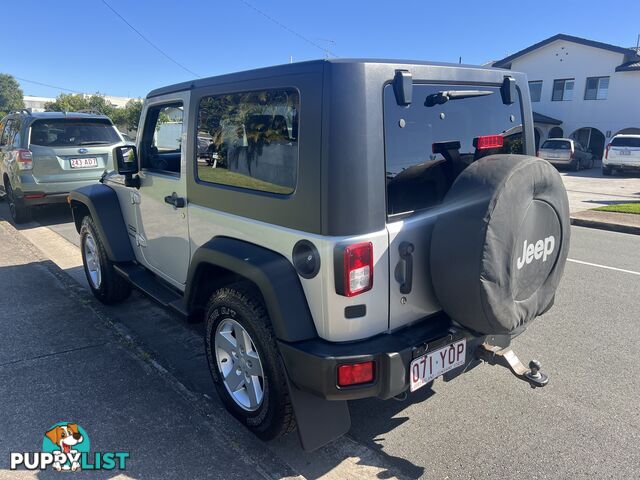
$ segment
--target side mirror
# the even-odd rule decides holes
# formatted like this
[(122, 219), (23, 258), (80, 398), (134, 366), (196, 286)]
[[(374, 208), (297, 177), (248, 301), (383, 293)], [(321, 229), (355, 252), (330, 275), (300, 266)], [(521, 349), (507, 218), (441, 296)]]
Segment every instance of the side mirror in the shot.
[(133, 177), (133, 175), (138, 173), (139, 167), (136, 147), (127, 145), (123, 146), (114, 147), (113, 154), (116, 172), (121, 175), (125, 175), (125, 185), (128, 187), (134, 187), (139, 188), (140, 184), (140, 180), (139, 177)]

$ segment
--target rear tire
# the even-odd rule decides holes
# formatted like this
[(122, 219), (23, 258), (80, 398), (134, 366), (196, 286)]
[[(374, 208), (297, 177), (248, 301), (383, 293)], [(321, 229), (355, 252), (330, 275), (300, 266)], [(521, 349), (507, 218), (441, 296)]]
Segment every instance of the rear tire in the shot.
[(113, 263), (109, 260), (102, 240), (91, 217), (87, 216), (83, 219), (80, 232), (81, 242), (80, 246), (85, 274), (92, 293), (98, 300), (105, 304), (113, 304), (121, 302), (128, 298), (131, 293), (132, 287), (126, 280), (116, 273), (113, 267)]
[(582, 167), (581, 161), (582, 160), (578, 159), (575, 162), (575, 166), (574, 164), (573, 169), (575, 172), (579, 172), (580, 171)]
[(6, 197), (9, 203), (10, 214), (15, 224), (21, 224), (30, 221), (32, 217), (31, 213), (31, 209), (24, 204), (24, 200), (15, 196), (15, 193), (9, 181), (5, 178), (5, 191)]
[(259, 294), (251, 284), (242, 282), (217, 290), (209, 300), (206, 316), (206, 353), (211, 374), (218, 393), (227, 410), (263, 441), (272, 440), (295, 430), (296, 424), (288, 390), (286, 376), (266, 309)]
[(611, 168), (603, 166), (602, 168), (602, 172), (603, 176), (612, 176), (613, 172)]

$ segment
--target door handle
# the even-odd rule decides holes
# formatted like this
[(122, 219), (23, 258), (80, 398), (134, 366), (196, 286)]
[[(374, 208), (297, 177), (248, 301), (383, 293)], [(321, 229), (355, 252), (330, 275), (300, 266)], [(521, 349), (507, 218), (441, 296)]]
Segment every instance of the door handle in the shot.
[(400, 258), (404, 261), (405, 265), (404, 278), (403, 282), (400, 286), (400, 293), (405, 294), (409, 294), (412, 289), (413, 265), (413, 259), (414, 245), (409, 242), (402, 242), (399, 246), (399, 252)]
[(174, 192), (169, 196), (165, 196), (164, 199), (165, 203), (172, 205), (175, 208), (184, 208), (186, 204), (186, 200), (182, 197), (179, 197), (176, 192)]

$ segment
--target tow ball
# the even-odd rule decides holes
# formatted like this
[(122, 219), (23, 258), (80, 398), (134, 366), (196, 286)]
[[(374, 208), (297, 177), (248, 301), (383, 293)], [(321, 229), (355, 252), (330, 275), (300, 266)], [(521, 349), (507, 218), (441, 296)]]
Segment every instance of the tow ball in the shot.
[(532, 388), (547, 386), (550, 377), (540, 371), (541, 365), (537, 360), (531, 360), (528, 368), (523, 365), (511, 348), (504, 348), (484, 343), (476, 349), (476, 357), (492, 365), (498, 365), (509, 369), (516, 377), (529, 383)]

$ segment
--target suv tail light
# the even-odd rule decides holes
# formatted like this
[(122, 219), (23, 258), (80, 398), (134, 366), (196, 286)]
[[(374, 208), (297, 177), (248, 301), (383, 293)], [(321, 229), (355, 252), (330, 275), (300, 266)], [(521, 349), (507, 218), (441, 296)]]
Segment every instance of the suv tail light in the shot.
[(374, 361), (369, 361), (360, 363), (340, 365), (338, 368), (338, 386), (342, 387), (374, 382)]
[(33, 167), (33, 162), (32, 151), (25, 149), (18, 149), (17, 152), (17, 158), (18, 166), (19, 170), (31, 170)]
[(478, 150), (482, 150), (498, 148), (502, 148), (504, 145), (504, 137), (501, 135), (487, 135), (483, 136), (479, 136), (475, 138), (473, 143), (475, 148)]
[(373, 246), (371, 242), (366, 242), (348, 246), (344, 249), (343, 266), (343, 295), (351, 297), (367, 291), (371, 289), (373, 285)]
[(605, 151), (605, 159), (608, 159), (608, 155), (611, 145), (611, 143), (607, 144)]

